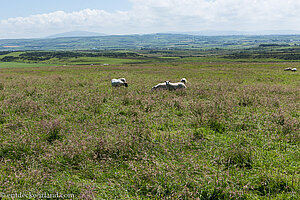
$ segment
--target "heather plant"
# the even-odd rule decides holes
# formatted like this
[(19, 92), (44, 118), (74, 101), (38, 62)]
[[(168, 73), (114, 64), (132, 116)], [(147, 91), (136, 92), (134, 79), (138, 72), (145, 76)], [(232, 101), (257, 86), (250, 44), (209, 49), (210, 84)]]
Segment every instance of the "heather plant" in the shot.
[[(299, 131), (300, 127), (299, 100), (299, 74), (283, 74), (281, 68), (290, 66), (294, 63), (209, 63), (166, 63), (159, 63), (101, 66), (77, 66), (1, 69), (2, 75), (1, 82), (4, 86), (0, 91), (0, 193), (8, 194), (21, 192), (74, 194), (76, 199), (298, 199), (299, 195)], [(166, 80), (180, 80), (183, 76), (188, 79), (187, 88), (183, 91), (151, 91), (151, 87), (157, 83)], [(112, 77), (125, 77), (129, 84), (129, 88), (112, 88), (110, 82)]]
[(41, 121), (41, 132), (44, 132), (45, 136), (44, 136), (47, 141), (51, 143), (56, 140), (59, 140), (61, 138), (61, 134), (62, 126), (58, 119), (54, 119), (56, 120), (45, 121)]
[(276, 177), (270, 177), (270, 175), (267, 175), (263, 174), (262, 176), (261, 174), (257, 181), (258, 183), (256, 187), (257, 188), (253, 188), (256, 192), (261, 194), (263, 196), (271, 196), (272, 194), (276, 194), (284, 192), (290, 192), (292, 191), (292, 187), (283, 177), (279, 177), (275, 176)]
[(1, 81), (0, 86), (0, 90), (3, 90), (4, 89), (4, 85)]

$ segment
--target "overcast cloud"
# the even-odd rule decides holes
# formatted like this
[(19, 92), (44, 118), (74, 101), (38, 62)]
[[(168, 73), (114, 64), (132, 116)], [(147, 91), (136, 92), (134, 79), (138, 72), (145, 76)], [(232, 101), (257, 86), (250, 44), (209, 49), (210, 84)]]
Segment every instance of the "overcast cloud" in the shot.
[(198, 0), (129, 0), (132, 4), (132, 9), (127, 11), (122, 11), (110, 12), (102, 10), (92, 9), (84, 9), (80, 11), (72, 12), (57, 11), (55, 12), (29, 16), (5, 19), (0, 21), (0, 38), (25, 38), (44, 37), (53, 34), (70, 31), (79, 30), (97, 32), (107, 34), (134, 34), (164, 32), (168, 32), (172, 31), (183, 32), (211, 30), (228, 31), (245, 31), (256, 32), (267, 30), (291, 30), (300, 31), (299, 21), (300, 22), (300, 0)]

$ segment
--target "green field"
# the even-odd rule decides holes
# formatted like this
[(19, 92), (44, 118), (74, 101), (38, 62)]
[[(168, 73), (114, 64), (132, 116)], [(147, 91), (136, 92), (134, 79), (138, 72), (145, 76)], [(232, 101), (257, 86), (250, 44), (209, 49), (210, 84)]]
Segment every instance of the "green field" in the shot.
[(94, 65), (101, 64), (108, 64), (117, 65), (126, 64), (137, 63), (141, 63), (145, 61), (134, 59), (122, 59), (114, 58), (100, 57), (96, 58), (88, 57), (80, 57), (78, 58), (71, 58), (67, 60), (66, 59), (66, 63), (74, 64), (78, 65), (81, 64), (85, 65), (86, 64), (96, 64)]
[(37, 63), (28, 63), (12, 62), (0, 62), (0, 68), (22, 68), (27, 67), (25, 68), (36, 67), (44, 67), (55, 66), (55, 64), (51, 64)]
[(230, 50), (235, 49), (237, 50), (242, 49), (255, 48), (261, 45), (272, 48), (277, 47), (283, 48), (295, 46), (296, 47), (300, 45), (300, 35), (242, 35), (208, 36), (199, 35), (177, 34), (171, 34), (160, 33), (156, 34), (132, 35), (113, 35), (89, 37), (67, 37), (51, 38), (29, 39), (9, 39), (11, 40), (0, 39), (0, 51), (5, 51), (9, 50), (13, 51), (28, 50), (51, 50), (55, 51), (60, 50), (119, 50), (123, 51), (134, 50), (149, 50), (154, 51), (162, 49), (167, 50), (208, 50), (214, 48), (218, 48)]
[[(300, 72), (282, 71), (288, 67), (299, 67), (300, 63), (296, 61), (286, 62), (282, 59), (262, 58), (239, 58), (240, 54), (226, 59), (220, 51), (218, 55), (202, 56), (188, 56), (175, 52), (156, 52), (122, 55), (128, 51), (117, 51), (99, 55), (97, 51), (81, 56), (82, 52), (74, 52), (76, 56), (67, 52), (36, 52), (37, 56), (23, 52), (13, 52), (9, 54), (15, 62), (0, 62), (0, 195), (7, 200), (10, 194), (72, 194), (74, 199), (299, 199), (300, 129)], [(151, 91), (151, 87), (166, 80), (177, 81), (184, 77), (188, 80), (187, 89), (180, 91)], [(129, 84), (129, 88), (111, 88), (110, 79), (125, 77)]]

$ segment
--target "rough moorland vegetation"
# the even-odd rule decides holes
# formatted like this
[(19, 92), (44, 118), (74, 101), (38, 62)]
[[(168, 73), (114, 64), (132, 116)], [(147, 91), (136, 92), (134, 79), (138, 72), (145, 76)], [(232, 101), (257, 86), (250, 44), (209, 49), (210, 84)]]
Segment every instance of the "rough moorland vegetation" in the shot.
[[(299, 199), (299, 140), (300, 118), (299, 73), (284, 72), (283, 68), (297, 66), (298, 63), (203, 63), (192, 62), (186, 63), (173, 62), (173, 63), (96, 66), (63, 66), (53, 67), (0, 69), (0, 194), (27, 193), (37, 194), (47, 193), (74, 194), (76, 199), (231, 199)], [(188, 80), (187, 88), (182, 91), (151, 91), (151, 87), (164, 80), (179, 81), (183, 76)], [(129, 88), (111, 88), (110, 79), (126, 76)]]

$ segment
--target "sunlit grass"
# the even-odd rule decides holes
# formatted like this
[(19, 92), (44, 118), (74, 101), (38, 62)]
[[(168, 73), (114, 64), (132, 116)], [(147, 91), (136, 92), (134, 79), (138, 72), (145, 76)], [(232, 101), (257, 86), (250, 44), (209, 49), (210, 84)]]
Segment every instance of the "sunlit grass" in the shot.
[[(55, 193), (74, 194), (77, 199), (258, 199), (297, 199), (299, 195), (299, 132), (300, 126), (299, 73), (284, 72), (282, 68), (294, 66), (298, 63), (214, 63), (175, 63), (149, 64), (76, 66), (36, 67), (0, 69), (0, 193), (8, 194), (29, 191), (33, 193)], [(186, 91), (151, 91), (151, 87), (157, 83), (165, 80), (178, 81), (184, 77), (188, 80)], [(129, 88), (111, 88), (110, 79), (125, 77), (129, 84)]]
[(120, 59), (116, 58), (98, 57), (77, 57), (79, 58), (74, 58), (66, 59), (65, 62), (73, 64), (107, 64), (118, 65), (122, 64), (139, 63), (144, 62), (143, 60), (135, 59)]
[(25, 68), (38, 67), (44, 67), (55, 66), (55, 64), (51, 64), (35, 63), (29, 63), (13, 62), (0, 62), (0, 68), (22, 68), (27, 67)]
[(1, 59), (6, 56), (10, 56), (17, 57), (21, 54), (25, 52), (21, 52), (17, 51), (18, 52), (11, 52), (7, 54), (1, 55), (0, 54), (0, 59)]

